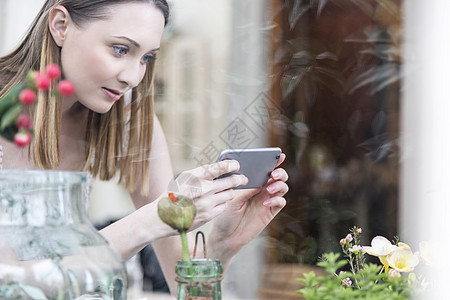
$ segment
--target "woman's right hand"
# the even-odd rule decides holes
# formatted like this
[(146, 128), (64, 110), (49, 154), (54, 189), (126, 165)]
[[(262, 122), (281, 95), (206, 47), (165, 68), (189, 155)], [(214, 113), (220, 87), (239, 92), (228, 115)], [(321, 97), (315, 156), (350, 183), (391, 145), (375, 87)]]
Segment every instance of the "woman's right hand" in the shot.
[(180, 173), (176, 178), (169, 183), (168, 192), (172, 192), (192, 198), (197, 209), (197, 214), (193, 224), (189, 230), (195, 229), (211, 220), (220, 214), (226, 209), (227, 201), (232, 200), (235, 195), (235, 191), (231, 188), (247, 184), (248, 180), (244, 175), (233, 175), (218, 179), (214, 179), (229, 172), (236, 172), (240, 168), (239, 163), (235, 160), (225, 160), (222, 161), (198, 167), (194, 169)]

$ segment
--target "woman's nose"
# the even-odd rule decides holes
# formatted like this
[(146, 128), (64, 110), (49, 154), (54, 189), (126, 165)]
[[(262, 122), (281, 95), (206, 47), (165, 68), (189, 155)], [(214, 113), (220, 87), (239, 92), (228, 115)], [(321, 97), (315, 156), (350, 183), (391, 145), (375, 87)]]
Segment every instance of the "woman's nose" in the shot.
[(121, 82), (126, 84), (128, 88), (133, 88), (137, 86), (140, 82), (142, 79), (144, 75), (146, 66), (141, 64), (142, 63), (134, 63), (130, 64), (130, 63), (125, 65), (119, 73), (118, 76), (118, 80)]

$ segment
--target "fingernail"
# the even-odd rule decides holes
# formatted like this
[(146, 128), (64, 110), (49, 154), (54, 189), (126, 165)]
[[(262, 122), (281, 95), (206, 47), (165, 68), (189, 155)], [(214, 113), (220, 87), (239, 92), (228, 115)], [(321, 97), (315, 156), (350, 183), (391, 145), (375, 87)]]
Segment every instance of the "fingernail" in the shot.
[(239, 168), (239, 163), (236, 161), (232, 161), (232, 163), (230, 165), (231, 170), (235, 170)]
[(279, 179), (281, 175), (279, 171), (274, 171), (273, 170), (272, 175), (274, 179)]
[(271, 186), (269, 186), (268, 188), (267, 186), (267, 191), (272, 194), (273, 193), (275, 192), (275, 187)]
[(270, 206), (272, 202), (271, 201), (269, 198), (267, 201), (266, 199), (263, 203), (264, 206)]

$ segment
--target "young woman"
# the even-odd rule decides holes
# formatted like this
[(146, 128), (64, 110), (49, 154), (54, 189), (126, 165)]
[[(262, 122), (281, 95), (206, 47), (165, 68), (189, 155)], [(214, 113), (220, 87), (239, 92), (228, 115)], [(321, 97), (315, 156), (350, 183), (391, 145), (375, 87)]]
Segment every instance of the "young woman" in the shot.
[[(20, 46), (10, 54), (0, 59), (0, 96), (4, 95), (10, 88), (23, 80), (30, 69), (42, 69), (50, 63), (60, 64), (64, 76), (74, 84), (75, 92), (72, 96), (58, 99), (50, 92), (40, 93), (38, 103), (32, 114), (35, 133), (32, 146), (28, 149), (19, 150), (15, 145), (0, 137), (0, 144), (4, 148), (3, 167), (18, 169), (42, 169), (86, 170), (103, 180), (108, 180), (118, 174), (131, 194), (136, 211), (101, 231), (104, 236), (125, 260), (134, 255), (147, 244), (152, 243), (172, 291), (174, 291), (175, 263), (181, 256), (180, 242), (176, 232), (160, 220), (157, 213), (157, 200), (168, 195), (168, 185), (173, 176), (168, 151), (163, 132), (153, 110), (152, 86), (153, 68), (164, 27), (168, 18), (168, 7), (165, 0), (47, 0)], [(239, 164), (234, 161), (216, 163), (184, 172), (200, 184), (201, 190), (194, 200), (198, 212), (192, 229), (214, 219), (214, 225), (208, 241), (209, 255), (222, 261), (225, 268), (240, 248), (260, 233), (285, 205), (284, 194), (289, 190), (286, 181), (289, 175), (280, 167), (273, 172), (265, 188), (235, 191), (230, 188), (247, 183), (245, 176), (236, 175), (218, 180), (212, 180), (222, 174), (239, 169)], [(283, 153), (278, 164), (282, 163), (285, 157)]]

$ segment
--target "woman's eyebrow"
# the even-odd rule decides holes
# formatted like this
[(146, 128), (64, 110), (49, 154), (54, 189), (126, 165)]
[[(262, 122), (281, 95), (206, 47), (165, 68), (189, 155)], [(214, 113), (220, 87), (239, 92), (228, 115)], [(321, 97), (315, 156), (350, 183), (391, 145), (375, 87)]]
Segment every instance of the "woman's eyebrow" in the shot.
[[(124, 39), (131, 43), (132, 44), (137, 48), (141, 48), (140, 44), (135, 41), (132, 39), (125, 36), (114, 36), (115, 38)], [(151, 51), (157, 51), (161, 48), (154, 48), (156, 49), (152, 49)]]
[(114, 36), (115, 38), (124, 39), (126, 40), (135, 46), (135, 47), (140, 48), (140, 44), (133, 40), (125, 36)]

